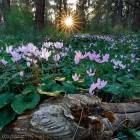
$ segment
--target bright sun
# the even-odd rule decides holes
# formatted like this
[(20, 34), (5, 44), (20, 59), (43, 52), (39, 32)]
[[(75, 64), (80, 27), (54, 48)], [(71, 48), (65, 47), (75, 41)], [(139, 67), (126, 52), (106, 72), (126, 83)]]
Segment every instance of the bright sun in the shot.
[(68, 32), (78, 31), (79, 27), (78, 17), (74, 14), (76, 13), (68, 13), (70, 14), (66, 13), (64, 13), (59, 17), (58, 21), (60, 22), (57, 22), (61, 24), (58, 24), (59, 29), (63, 32), (69, 33)]
[(70, 27), (73, 26), (73, 19), (70, 15), (69, 17), (66, 17), (65, 21), (64, 21), (66, 26)]

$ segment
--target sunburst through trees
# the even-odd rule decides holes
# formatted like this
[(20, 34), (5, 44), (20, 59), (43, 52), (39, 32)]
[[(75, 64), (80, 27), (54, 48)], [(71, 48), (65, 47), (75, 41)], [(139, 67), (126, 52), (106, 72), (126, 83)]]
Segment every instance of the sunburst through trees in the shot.
[(72, 32), (78, 31), (80, 27), (80, 23), (77, 16), (75, 15), (77, 14), (71, 13), (68, 14), (64, 13), (57, 19), (59, 20), (58, 24), (59, 22), (58, 27), (61, 32), (63, 32), (68, 33), (69, 31), (69, 33)]

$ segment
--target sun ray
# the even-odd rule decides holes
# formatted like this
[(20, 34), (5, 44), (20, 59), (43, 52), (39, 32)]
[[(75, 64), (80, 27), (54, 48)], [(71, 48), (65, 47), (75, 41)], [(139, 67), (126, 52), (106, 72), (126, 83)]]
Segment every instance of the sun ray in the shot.
[(77, 16), (75, 15), (77, 14), (70, 12), (72, 13), (67, 14), (69, 13), (65, 13), (61, 14), (61, 15), (58, 19), (58, 23), (59, 23), (57, 27), (58, 27), (59, 31), (67, 33), (72, 33), (79, 30), (80, 28), (80, 23)]

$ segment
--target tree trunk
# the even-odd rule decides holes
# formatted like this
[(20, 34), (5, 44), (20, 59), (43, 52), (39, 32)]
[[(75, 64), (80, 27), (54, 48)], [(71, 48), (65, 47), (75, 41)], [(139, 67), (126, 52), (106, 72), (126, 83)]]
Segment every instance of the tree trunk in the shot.
[(4, 8), (5, 10), (5, 8), (8, 9), (10, 8), (10, 0), (2, 0), (2, 4)]
[(64, 97), (58, 97), (52, 98), (47, 100), (34, 110), (32, 111), (28, 111), (23, 115), (19, 117), (10, 125), (2, 131), (0, 133), (0, 137), (18, 137), (23, 140), (33, 139), (40, 140), (66, 140), (66, 138), (78, 140), (88, 140), (86, 139), (95, 140), (111, 140), (113, 132), (124, 128), (125, 127), (136, 128), (140, 126), (140, 102), (120, 103), (102, 103), (98, 97), (89, 97), (85, 95), (80, 95), (68, 95)]
[(0, 27), (3, 23), (3, 16), (2, 7), (2, 3), (0, 3)]
[(133, 27), (134, 29), (138, 29), (140, 26), (140, 1), (139, 0), (135, 0), (135, 6), (138, 7), (134, 9), (134, 13), (133, 17), (134, 15), (133, 22)]
[(79, 0), (77, 4), (77, 13), (80, 21), (80, 25), (81, 29), (85, 29), (86, 25), (86, 12), (85, 14), (86, 9), (86, 5), (88, 1), (86, 0)]
[(123, 0), (115, 0), (114, 4), (115, 2), (114, 10), (113, 23), (113, 25), (122, 25), (122, 21), (123, 7)]
[(35, 15), (35, 21), (36, 29), (40, 31), (43, 29), (45, 23), (44, 22), (45, 7), (45, 0), (36, 0), (35, 3), (36, 10)]
[(7, 24), (6, 16), (8, 11), (9, 11), (10, 7), (10, 0), (2, 0), (2, 16), (4, 25), (8, 25)]

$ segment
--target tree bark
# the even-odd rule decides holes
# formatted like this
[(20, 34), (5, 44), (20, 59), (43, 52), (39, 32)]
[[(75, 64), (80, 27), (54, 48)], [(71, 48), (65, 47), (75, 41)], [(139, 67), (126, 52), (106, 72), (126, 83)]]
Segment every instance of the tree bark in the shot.
[(85, 14), (86, 9), (86, 5), (88, 1), (86, 0), (79, 0), (77, 3), (77, 13), (80, 21), (80, 25), (81, 29), (85, 29), (86, 25), (86, 12)]
[[(0, 133), (0, 137), (14, 137), (18, 136), (20, 140), (36, 139), (37, 140), (47, 140), (51, 139), (54, 140), (55, 138), (63, 140), (68, 134), (69, 137), (69, 131), (73, 130), (73, 126), (77, 126), (75, 127), (79, 129), (74, 133), (76, 134), (72, 133), (73, 138), (77, 140), (84, 140), (83, 134), (81, 137), (81, 132), (85, 132), (85, 139), (96, 140), (111, 140), (114, 131), (116, 131), (126, 127), (136, 128), (140, 126), (140, 102), (120, 103), (101, 103), (99, 97), (93, 97), (93, 98), (83, 95), (68, 95), (68, 96), (49, 99), (47, 100), (34, 110), (32, 111), (28, 111), (24, 114), (19, 117), (10, 125), (4, 129)], [(65, 121), (58, 121), (62, 119)], [(50, 122), (47, 120), (51, 120)]]
[(44, 17), (45, 11), (45, 0), (36, 0), (35, 3), (36, 10), (35, 15), (35, 26), (37, 30), (41, 31), (43, 28), (45, 23), (44, 19), (45, 21)]
[(10, 0), (2, 0), (2, 4), (4, 8), (9, 9), (10, 7)]
[(133, 27), (134, 29), (138, 29), (140, 26), (140, 2), (139, 0), (135, 0), (135, 3), (136, 7), (139, 7), (139, 8), (135, 8), (134, 10), (134, 14), (133, 17), (134, 15), (133, 22)]

